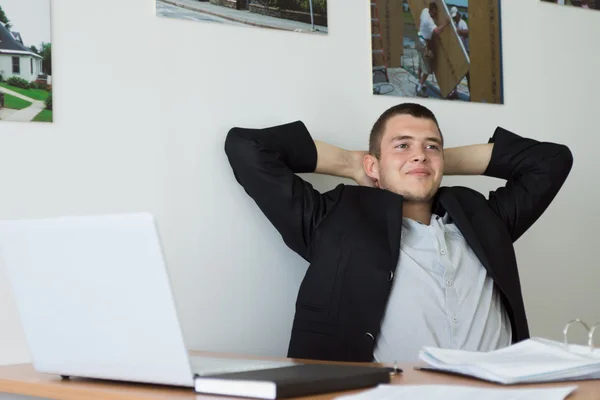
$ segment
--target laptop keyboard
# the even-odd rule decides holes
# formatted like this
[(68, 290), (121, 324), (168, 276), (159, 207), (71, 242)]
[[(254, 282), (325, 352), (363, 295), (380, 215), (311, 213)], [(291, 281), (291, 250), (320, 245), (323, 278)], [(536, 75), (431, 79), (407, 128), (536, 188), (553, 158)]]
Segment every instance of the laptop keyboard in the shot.
[(294, 362), (288, 361), (251, 360), (232, 358), (219, 358), (196, 356), (191, 356), (190, 360), (192, 368), (192, 372), (199, 375), (210, 375), (258, 370), (291, 366), (299, 364)]

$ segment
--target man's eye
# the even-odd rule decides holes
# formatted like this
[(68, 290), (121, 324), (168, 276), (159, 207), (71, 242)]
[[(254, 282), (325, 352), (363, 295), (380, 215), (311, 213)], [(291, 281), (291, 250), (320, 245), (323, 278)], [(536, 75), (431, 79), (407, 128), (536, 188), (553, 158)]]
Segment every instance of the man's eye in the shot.
[(427, 147), (430, 149), (435, 150), (439, 150), (439, 147), (435, 145), (428, 145)]
[(399, 144), (395, 147), (400, 148), (406, 148), (409, 146), (405, 143), (400, 143), (402, 144)]

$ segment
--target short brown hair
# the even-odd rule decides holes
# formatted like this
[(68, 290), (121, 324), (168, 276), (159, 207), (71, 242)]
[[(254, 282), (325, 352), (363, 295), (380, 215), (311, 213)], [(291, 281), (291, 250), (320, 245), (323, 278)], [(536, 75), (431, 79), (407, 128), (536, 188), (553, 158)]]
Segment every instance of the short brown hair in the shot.
[(428, 119), (434, 121), (439, 131), (443, 143), (443, 137), (437, 120), (433, 112), (426, 107), (415, 103), (402, 103), (386, 110), (376, 121), (371, 131), (369, 139), (369, 153), (377, 158), (379, 158), (381, 154), (381, 143), (387, 122), (393, 117), (400, 115), (410, 115), (414, 117)]

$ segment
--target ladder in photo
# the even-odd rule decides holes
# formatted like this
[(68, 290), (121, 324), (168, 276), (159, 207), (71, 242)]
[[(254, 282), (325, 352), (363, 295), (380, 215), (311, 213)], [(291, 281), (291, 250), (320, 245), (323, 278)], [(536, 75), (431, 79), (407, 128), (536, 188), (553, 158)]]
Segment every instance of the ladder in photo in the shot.
[[(382, 73), (385, 77), (385, 82), (389, 82), (387, 62), (386, 56), (384, 50), (378, 7), (376, 1), (377, 0), (369, 0), (371, 5), (371, 25), (372, 47), (372, 55), (373, 77), (374, 79), (377, 72)], [(383, 64), (378, 64), (377, 55), (380, 55)]]

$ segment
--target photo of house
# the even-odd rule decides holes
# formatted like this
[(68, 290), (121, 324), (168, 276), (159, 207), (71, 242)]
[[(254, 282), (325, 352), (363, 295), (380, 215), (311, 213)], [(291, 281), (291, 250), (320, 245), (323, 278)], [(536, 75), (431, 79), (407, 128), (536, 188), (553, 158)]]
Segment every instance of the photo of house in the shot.
[(14, 77), (25, 79), (29, 82), (35, 81), (42, 72), (42, 63), (43, 57), (26, 47), (23, 43), (20, 33), (9, 31), (3, 23), (0, 27), (0, 71), (2, 71), (2, 77), (4, 81)]
[(314, 34), (327, 34), (327, 0), (156, 0), (156, 14), (159, 16), (184, 20), (208, 22), (238, 26), (248, 26)]
[(4, 121), (27, 122), (53, 122), (51, 42), (50, 0), (0, 0), (0, 120)]

